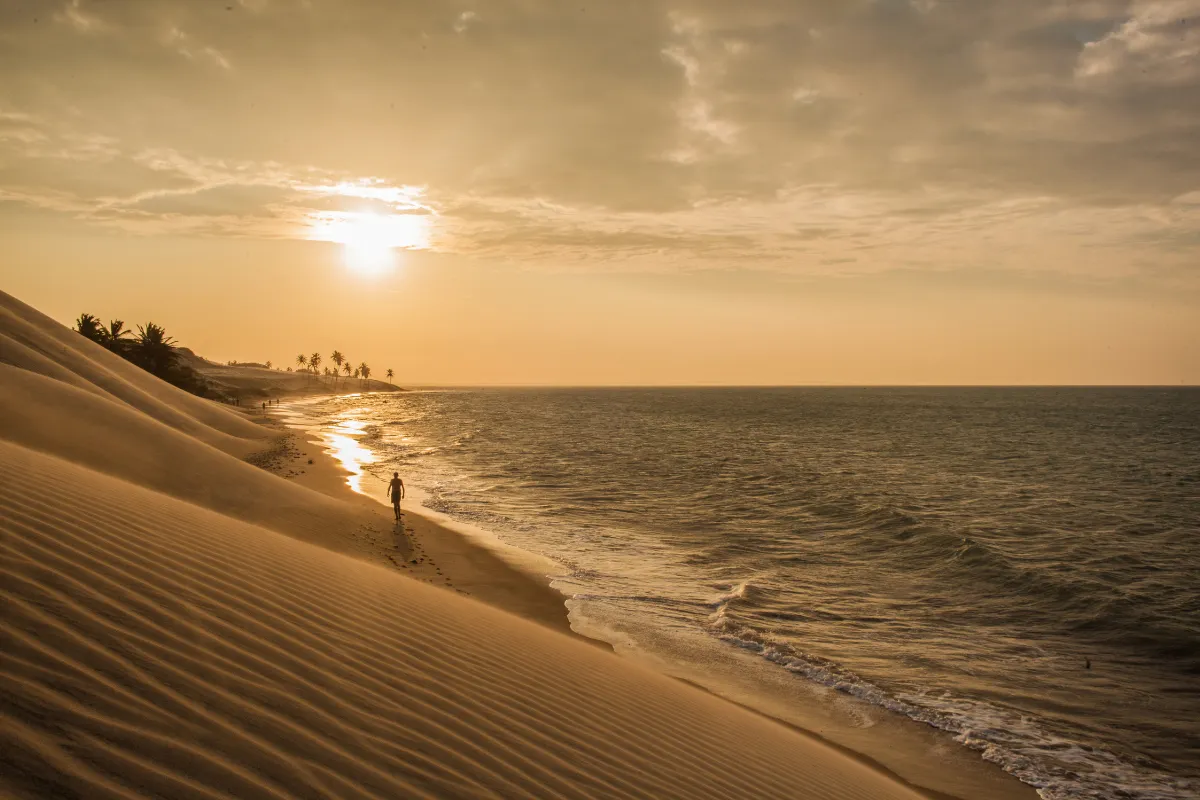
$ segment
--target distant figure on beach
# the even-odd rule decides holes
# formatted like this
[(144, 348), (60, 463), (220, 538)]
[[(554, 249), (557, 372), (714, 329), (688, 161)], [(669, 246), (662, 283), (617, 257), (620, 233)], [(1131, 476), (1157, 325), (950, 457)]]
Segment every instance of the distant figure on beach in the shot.
[(388, 483), (388, 493), (394, 508), (395, 516), (395, 520), (400, 520), (401, 516), (400, 509), (400, 505), (405, 493), (403, 480), (399, 478), (398, 472), (394, 472), (392, 480)]

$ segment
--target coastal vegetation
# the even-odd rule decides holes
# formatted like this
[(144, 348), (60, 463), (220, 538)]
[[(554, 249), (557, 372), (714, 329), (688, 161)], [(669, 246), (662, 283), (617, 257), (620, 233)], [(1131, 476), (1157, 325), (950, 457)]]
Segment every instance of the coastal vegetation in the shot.
[[(335, 366), (321, 368), (324, 358), (318, 351), (308, 355), (298, 354), (296, 358), (297, 371), (306, 373), (322, 383), (327, 383), (335, 389), (338, 385), (339, 374), (347, 379), (352, 377), (362, 383), (370, 382), (372, 368), (364, 360), (355, 368), (341, 350), (332, 350), (328, 360)], [(395, 374), (390, 367), (386, 372), (387, 381), (391, 383)]]
[(75, 330), (86, 338), (96, 343), (165, 381), (194, 394), (209, 397), (215, 396), (207, 382), (192, 368), (179, 360), (175, 340), (166, 333), (164, 327), (151, 321), (137, 327), (136, 333), (126, 328), (123, 320), (113, 319), (105, 326), (94, 314), (82, 313), (76, 321)]
[[(106, 325), (94, 314), (82, 313), (75, 322), (74, 330), (83, 336), (166, 381), (199, 396), (237, 403), (247, 398), (247, 389), (203, 373), (205, 361), (179, 345), (166, 331), (164, 327), (152, 321), (131, 329), (120, 319), (112, 319)], [(296, 368), (288, 367), (286, 371), (293, 374), (304, 372), (308, 385), (315, 381), (336, 391), (340, 387), (339, 377), (348, 382), (351, 376), (358, 380), (360, 388), (369, 388), (372, 369), (364, 360), (356, 368), (341, 350), (333, 350), (328, 359), (333, 366), (323, 366), (324, 358), (321, 353), (299, 354), (295, 357)], [(231, 360), (224, 364), (229, 367), (249, 367), (283, 372), (269, 360), (262, 363), (244, 363)], [(394, 371), (388, 368), (386, 374), (389, 384), (394, 377)], [(263, 393), (248, 392), (255, 397)], [(296, 391), (294, 387), (282, 391)]]
[(345, 361), (344, 355), (338, 350), (334, 350), (331, 354), (330, 359), (334, 366), (332, 373), (334, 377), (335, 387), (338, 372)]

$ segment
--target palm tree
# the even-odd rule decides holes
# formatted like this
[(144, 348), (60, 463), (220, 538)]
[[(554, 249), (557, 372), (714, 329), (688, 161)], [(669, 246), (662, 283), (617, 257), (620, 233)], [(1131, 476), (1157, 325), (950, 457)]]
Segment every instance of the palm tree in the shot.
[(296, 357), (296, 362), (298, 366), (302, 369), (307, 367), (307, 356), (301, 354)]
[(76, 322), (74, 330), (93, 342), (103, 343), (103, 328), (95, 316), (87, 313), (83, 313), (79, 317)]
[(360, 372), (364, 381), (369, 381), (370, 375), (370, 368), (365, 362), (361, 362), (359, 368)]
[(322, 357), (319, 352), (314, 352), (309, 357), (308, 361), (311, 369), (315, 376), (318, 374), (318, 369), (322, 361)]
[(344, 355), (339, 350), (335, 350), (331, 353), (330, 358), (335, 367), (333, 371), (335, 378), (335, 388), (336, 386), (336, 378), (338, 370), (340, 369), (345, 359)]
[(123, 320), (111, 320), (107, 328), (101, 328), (101, 333), (105, 346), (116, 352), (120, 352), (123, 348), (125, 343), (125, 338), (133, 336), (133, 332), (125, 328)]
[(176, 356), (173, 346), (176, 342), (165, 333), (164, 328), (150, 321), (144, 327), (139, 324), (136, 338), (133, 344), (136, 353), (144, 368), (156, 375), (163, 377), (174, 362)]
[(386, 372), (386, 376), (390, 384), (393, 380), (394, 372), (390, 367)]
[(347, 360), (343, 365), (343, 371), (347, 379), (351, 377), (352, 369), (351, 365)]

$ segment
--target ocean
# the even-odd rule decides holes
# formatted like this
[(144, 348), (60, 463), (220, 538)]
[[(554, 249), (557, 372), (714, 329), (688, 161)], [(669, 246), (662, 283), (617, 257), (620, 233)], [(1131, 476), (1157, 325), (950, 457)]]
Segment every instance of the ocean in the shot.
[(554, 585), (566, 594), (574, 628), (700, 677), (733, 664), (743, 684), (813, 684), (941, 730), (1051, 798), (1194, 798), (1200, 794), (1200, 390), (1166, 388), (754, 388), (648, 389), (447, 390), (348, 396), (291, 403), (292, 421), (321, 431), (333, 450), (360, 464), (367, 482), (397, 470), (433, 509), (562, 565)]

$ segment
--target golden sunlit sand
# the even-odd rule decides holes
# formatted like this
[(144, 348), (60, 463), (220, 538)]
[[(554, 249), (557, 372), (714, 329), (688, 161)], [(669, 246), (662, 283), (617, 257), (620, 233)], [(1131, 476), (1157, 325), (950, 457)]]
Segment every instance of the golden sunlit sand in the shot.
[(1196, 800), (1200, 795), (1200, 535), (1200, 0), (857, 0), (452, 3), (352, 0), (7, 0), (0, 15), (0, 798), (252, 797), (925, 798), (939, 800)]
[(390, 568), (364, 529), (365, 507), (271, 474), (240, 459), (270, 447), (279, 436), (239, 412), (181, 393), (6, 295), (0, 295), (0, 536), (3, 547), (0, 676), (0, 794), (15, 797), (744, 797), (915, 798), (918, 793), (832, 748), (691, 687), (630, 664), (585, 642)]

